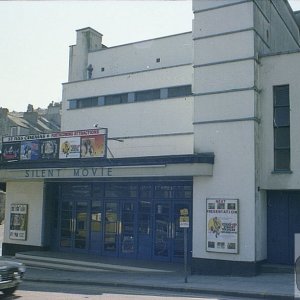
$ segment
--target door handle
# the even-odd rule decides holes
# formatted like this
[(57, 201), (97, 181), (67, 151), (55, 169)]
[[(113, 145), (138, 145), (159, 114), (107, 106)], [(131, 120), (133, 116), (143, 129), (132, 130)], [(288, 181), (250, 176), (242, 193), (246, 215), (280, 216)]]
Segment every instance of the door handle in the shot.
[(71, 232), (74, 233), (76, 230), (76, 221), (73, 217), (71, 220), (70, 227)]
[(118, 234), (122, 234), (122, 223), (120, 220), (118, 223)]
[(169, 222), (168, 231), (168, 238), (171, 239), (173, 238), (173, 223), (171, 222)]
[(74, 234), (76, 231), (76, 219), (73, 219), (74, 228), (74, 232), (73, 230)]

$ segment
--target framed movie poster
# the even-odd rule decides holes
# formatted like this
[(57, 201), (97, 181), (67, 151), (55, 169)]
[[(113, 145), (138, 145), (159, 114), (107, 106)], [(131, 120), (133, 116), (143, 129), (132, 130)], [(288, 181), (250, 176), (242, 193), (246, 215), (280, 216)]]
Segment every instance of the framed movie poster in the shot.
[(229, 253), (238, 253), (238, 242), (239, 220), (238, 199), (229, 199), (216, 198), (212, 199), (206, 199), (206, 221), (207, 225), (206, 234), (207, 235), (206, 242), (206, 251), (214, 252)]
[(43, 159), (52, 160), (58, 159), (59, 147), (59, 139), (42, 139), (44, 140), (40, 140), (40, 159), (45, 160)]
[(30, 141), (22, 141), (21, 144), (21, 152), (20, 159), (23, 160), (35, 160), (39, 159), (39, 144), (38, 140), (34, 140)]
[(101, 157), (105, 157), (105, 136), (103, 135), (94, 135), (96, 136), (91, 136), (81, 137), (81, 158)]
[(59, 158), (62, 159), (76, 158), (80, 158), (80, 137), (68, 137), (66, 138), (61, 138), (60, 141), (60, 145)]
[(28, 211), (28, 205), (26, 204), (11, 204), (10, 213), (10, 226), (9, 237), (10, 239), (19, 240), (26, 240), (27, 236)]
[(7, 143), (2, 145), (2, 157), (4, 161), (9, 161), (13, 160), (18, 161), (20, 158), (20, 143), (13, 142), (15, 143)]

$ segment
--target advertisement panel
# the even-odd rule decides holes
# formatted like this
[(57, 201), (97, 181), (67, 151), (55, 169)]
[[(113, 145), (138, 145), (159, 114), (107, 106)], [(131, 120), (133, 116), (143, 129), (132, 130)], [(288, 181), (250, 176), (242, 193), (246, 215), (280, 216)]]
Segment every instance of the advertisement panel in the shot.
[(51, 160), (58, 159), (59, 141), (59, 139), (46, 139), (44, 140), (40, 140), (40, 159), (44, 160), (45, 159)]
[(81, 157), (83, 158), (96, 157), (104, 157), (105, 153), (105, 140), (103, 135), (97, 135), (99, 136), (93, 136), (81, 137)]
[(76, 158), (80, 158), (80, 137), (71, 137), (69, 138), (62, 138), (61, 137), (60, 142), (59, 159), (65, 159)]
[(38, 134), (23, 136), (7, 136), (2, 138), (2, 161), (7, 161), (11, 162), (15, 161), (36, 160), (34, 161), (43, 160), (72, 159), (85, 158), (97, 158), (106, 157), (107, 128), (96, 128), (98, 129), (93, 129), (70, 131), (57, 132), (42, 134)]
[(14, 143), (10, 143), (2, 144), (2, 158), (4, 161), (19, 160), (20, 156), (20, 143), (16, 143), (16, 142)]
[(28, 205), (26, 204), (11, 204), (10, 213), (10, 220), (9, 237), (10, 239), (19, 240), (26, 240), (27, 236), (28, 211)]
[(39, 159), (39, 142), (36, 140), (32, 140), (34, 141), (22, 141), (21, 144), (21, 152), (20, 159), (23, 160), (35, 160)]
[(238, 253), (238, 199), (207, 199), (206, 204), (207, 228), (207, 232), (206, 251), (228, 253)]

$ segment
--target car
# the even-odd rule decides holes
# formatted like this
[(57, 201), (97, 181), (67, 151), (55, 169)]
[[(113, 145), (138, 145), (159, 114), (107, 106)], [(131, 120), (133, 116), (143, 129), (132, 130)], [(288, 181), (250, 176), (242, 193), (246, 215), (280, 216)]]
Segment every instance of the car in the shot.
[(26, 268), (24, 264), (7, 258), (1, 257), (0, 262), (0, 291), (5, 295), (10, 295), (14, 293), (18, 287), (21, 282), (23, 277), (26, 270)]

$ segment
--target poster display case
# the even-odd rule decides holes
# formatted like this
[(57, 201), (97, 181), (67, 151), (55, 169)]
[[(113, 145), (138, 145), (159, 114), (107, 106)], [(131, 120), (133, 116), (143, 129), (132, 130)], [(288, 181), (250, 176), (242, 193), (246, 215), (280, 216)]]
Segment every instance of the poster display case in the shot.
[(231, 253), (236, 254), (239, 250), (239, 241), (238, 237), (239, 227), (239, 203), (238, 199), (233, 199), (211, 198), (206, 200), (206, 222), (207, 226), (206, 231), (206, 251), (212, 252)]

